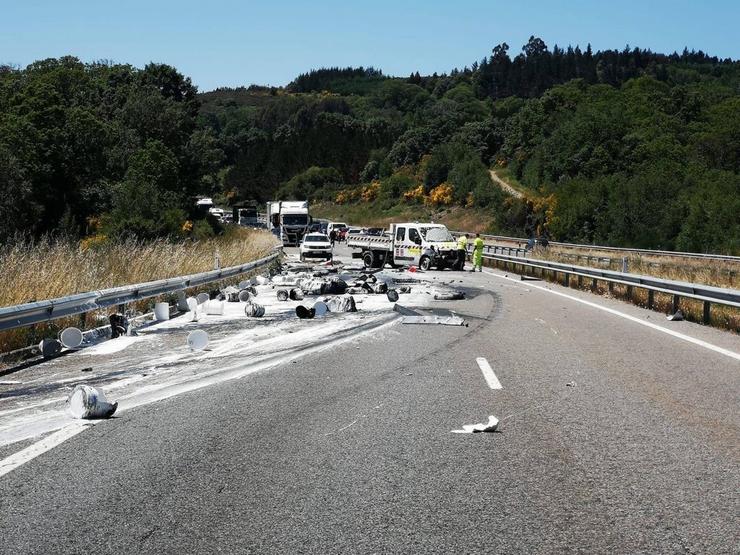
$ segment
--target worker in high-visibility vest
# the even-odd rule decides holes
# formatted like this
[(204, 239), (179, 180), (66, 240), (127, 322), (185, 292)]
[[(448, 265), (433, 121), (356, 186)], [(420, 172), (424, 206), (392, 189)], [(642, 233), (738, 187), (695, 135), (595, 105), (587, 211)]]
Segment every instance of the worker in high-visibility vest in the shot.
[(482, 272), (482, 260), (484, 241), (480, 238), (480, 234), (476, 234), (476, 237), (473, 244), (473, 272), (477, 269)]
[(461, 271), (464, 270), (467, 252), (467, 245), (468, 243), (467, 234), (464, 234), (459, 237), (457, 241), (458, 249), (458, 259), (456, 269)]

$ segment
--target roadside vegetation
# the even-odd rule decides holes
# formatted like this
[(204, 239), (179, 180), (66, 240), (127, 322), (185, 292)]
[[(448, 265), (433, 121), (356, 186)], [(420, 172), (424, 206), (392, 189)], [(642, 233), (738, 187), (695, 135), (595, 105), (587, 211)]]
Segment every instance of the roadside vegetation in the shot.
[[(223, 268), (266, 256), (275, 244), (274, 236), (266, 232), (250, 231), (230, 225), (222, 236), (198, 241), (175, 241), (164, 239), (141, 241), (132, 239), (117, 243), (90, 244), (69, 238), (18, 241), (0, 247), (0, 265), (3, 277), (3, 286), (0, 290), (0, 306), (7, 306), (48, 299), (100, 289), (167, 278), (213, 270), (217, 261)], [(55, 336), (54, 330), (68, 322), (55, 321), (47, 324), (0, 332), (0, 353), (32, 344), (43, 338)], [(79, 326), (79, 319), (75, 318), (73, 323)]]

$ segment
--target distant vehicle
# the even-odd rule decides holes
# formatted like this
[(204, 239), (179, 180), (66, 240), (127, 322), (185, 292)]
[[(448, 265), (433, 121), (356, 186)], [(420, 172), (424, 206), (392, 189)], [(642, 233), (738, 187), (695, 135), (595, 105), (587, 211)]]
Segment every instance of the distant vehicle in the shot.
[(272, 201), (267, 203), (267, 210), (268, 228), (277, 236), (282, 240), (283, 244), (287, 246), (294, 245), (300, 245), (303, 238), (307, 233), (310, 224), (309, 207), (308, 201)]
[[(347, 229), (347, 227), (346, 223), (340, 222), (328, 222), (326, 232), (328, 236), (331, 232), (333, 230), (338, 233), (342, 229)], [(336, 240), (341, 240), (338, 235)]]
[(310, 233), (304, 236), (299, 248), (299, 257), (302, 262), (307, 258), (323, 258), (327, 260), (332, 260), (333, 256), (331, 244), (329, 237), (325, 234), (321, 233)]
[(208, 211), (210, 215), (214, 216), (215, 217), (220, 221), (224, 221), (224, 216), (225, 212), (222, 208), (214, 207), (210, 207)]
[(387, 262), (395, 267), (418, 265), (421, 270), (428, 270), (435, 266), (439, 270), (449, 267), (460, 270), (456, 242), (446, 227), (440, 224), (422, 223), (392, 223), (390, 229), (379, 236), (356, 234), (349, 236), (347, 243), (348, 247), (360, 250), (359, 256), (363, 259), (364, 265), (369, 268), (382, 268)]
[(354, 236), (363, 234), (364, 230), (361, 228), (352, 227), (346, 230), (346, 239), (348, 240)]
[(200, 208), (209, 209), (214, 206), (214, 204), (211, 198), (207, 197), (199, 197), (196, 202), (196, 206)]
[(527, 241), (526, 249), (529, 250), (533, 249), (538, 246), (545, 248), (548, 246), (549, 242), (546, 237), (532, 238)]
[(384, 228), (367, 228), (366, 233), (366, 234), (374, 236), (382, 236), (384, 232)]
[(236, 205), (232, 208), (233, 218), (234, 222), (246, 227), (260, 227), (261, 223), (260, 221), (256, 202), (252, 201), (245, 201), (247, 202), (242, 202)]

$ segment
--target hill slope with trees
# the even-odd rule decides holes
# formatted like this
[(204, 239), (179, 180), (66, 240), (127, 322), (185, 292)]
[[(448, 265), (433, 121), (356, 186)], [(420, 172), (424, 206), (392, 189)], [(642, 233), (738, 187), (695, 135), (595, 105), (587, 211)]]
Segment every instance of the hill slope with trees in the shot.
[[(190, 81), (169, 67), (152, 64), (142, 70), (111, 64), (81, 64), (73, 58), (41, 61), (26, 68), (0, 70), (0, 182), (5, 192), (0, 205), (0, 240), (26, 228), (37, 234), (62, 228), (88, 234), (91, 221), (112, 235), (127, 233), (143, 236), (181, 233), (195, 193), (217, 195), (225, 201), (299, 199), (372, 207), (375, 212), (399, 207), (466, 208), (485, 215), (490, 231), (519, 235), (548, 234), (563, 241), (740, 254), (740, 63), (691, 51), (666, 55), (636, 48), (595, 52), (590, 49), (549, 47), (533, 36), (518, 55), (512, 57), (506, 44), (497, 45), (486, 58), (442, 75), (390, 77), (373, 68), (331, 68), (308, 71), (283, 88), (254, 86), (197, 94)], [(504, 171), (526, 191), (522, 198), (510, 197), (490, 180), (489, 169)]]

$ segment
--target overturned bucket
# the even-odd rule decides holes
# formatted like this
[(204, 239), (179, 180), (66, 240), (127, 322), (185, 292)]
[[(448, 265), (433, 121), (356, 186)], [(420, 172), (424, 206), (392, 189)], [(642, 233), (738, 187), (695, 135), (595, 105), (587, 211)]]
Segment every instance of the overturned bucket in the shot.
[(283, 289), (279, 289), (276, 294), (278, 300), (281, 301), (287, 301), (289, 297), (289, 293), (287, 290)]
[(313, 308), (310, 309), (302, 305), (298, 305), (295, 310), (297, 316), (301, 319), (311, 319), (315, 317), (316, 313)]
[(188, 345), (191, 349), (195, 351), (199, 351), (204, 349), (208, 346), (209, 342), (209, 336), (205, 331), (201, 330), (194, 330), (188, 335), (187, 340)]
[(82, 331), (75, 327), (68, 327), (61, 332), (59, 338), (63, 346), (69, 349), (76, 349), (82, 344), (83, 340), (83, 336)]
[(80, 384), (74, 388), (67, 401), (68, 409), (72, 416), (79, 419), (86, 419), (109, 418), (114, 414), (118, 406), (118, 402), (112, 403), (108, 402), (103, 392), (100, 390), (91, 386)]

